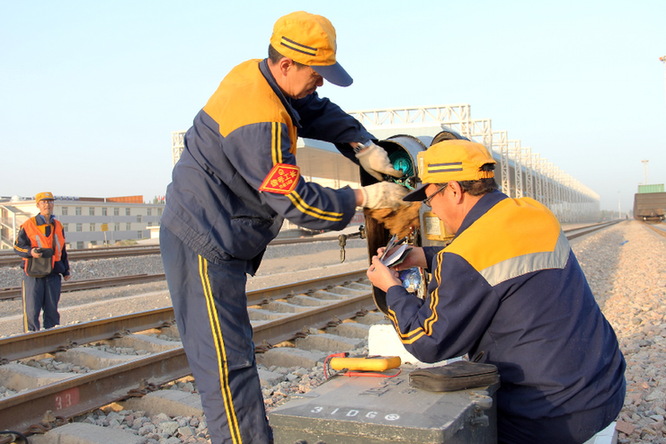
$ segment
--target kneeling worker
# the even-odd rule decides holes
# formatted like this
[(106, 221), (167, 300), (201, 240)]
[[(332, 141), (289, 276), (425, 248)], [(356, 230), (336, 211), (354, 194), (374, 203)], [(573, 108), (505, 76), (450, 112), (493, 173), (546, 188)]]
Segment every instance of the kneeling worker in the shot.
[[(467, 354), (471, 359), (496, 365), (500, 374), (501, 385), (497, 393), (499, 443), (582, 443), (613, 422), (622, 408), (626, 389), (624, 376), (625, 362), (614, 332), (596, 302), (582, 270), (555, 216), (543, 205), (531, 198), (510, 198), (498, 191), (494, 176), (494, 160), (483, 145), (465, 140), (446, 140), (418, 154), (422, 186), (405, 197), (405, 201), (422, 201), (431, 208), (454, 238), (447, 247), (414, 248), (404, 262), (394, 269), (386, 268), (375, 255), (367, 274), (373, 285), (385, 292), (389, 315), (406, 349), (422, 362), (434, 362)], [(411, 267), (425, 267), (432, 275), (426, 299), (422, 300), (404, 290), (396, 271)]]

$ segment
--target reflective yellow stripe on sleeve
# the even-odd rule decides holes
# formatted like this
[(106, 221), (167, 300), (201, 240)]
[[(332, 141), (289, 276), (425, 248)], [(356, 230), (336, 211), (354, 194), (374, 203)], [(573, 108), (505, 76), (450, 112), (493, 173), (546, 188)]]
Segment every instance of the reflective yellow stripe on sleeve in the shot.
[[(302, 197), (295, 191), (288, 195), (288, 197), (296, 208), (305, 214), (321, 219), (338, 222), (343, 220), (344, 214), (339, 212), (332, 212), (323, 210), (319, 208), (313, 207), (306, 203)], [(271, 153), (273, 165), (283, 163), (282, 149), (281, 140), (282, 132), (280, 123), (274, 122), (273, 121), (271, 131)]]
[(303, 199), (298, 193), (294, 191), (287, 196), (291, 200), (292, 204), (302, 212), (309, 215), (320, 219), (332, 221), (341, 221), (343, 218), (343, 213), (325, 211), (321, 209), (313, 207), (306, 203)]
[[(400, 339), (403, 344), (412, 344), (423, 336), (425, 335), (429, 336), (432, 334), (434, 325), (439, 319), (439, 315), (437, 311), (437, 306), (439, 302), (439, 286), (431, 293), (429, 300), (430, 300), (429, 307), (431, 313), (429, 317), (424, 320), (423, 325), (404, 334), (400, 331), (397, 317), (394, 311), (389, 308), (388, 316), (395, 327)], [(437, 262), (438, 266), (433, 273), (433, 277), (437, 282), (441, 282), (441, 267), (443, 251), (440, 251)]]
[(271, 125), (271, 152), (273, 165), (283, 163), (282, 157), (281, 134), (282, 133), (280, 124), (274, 121)]

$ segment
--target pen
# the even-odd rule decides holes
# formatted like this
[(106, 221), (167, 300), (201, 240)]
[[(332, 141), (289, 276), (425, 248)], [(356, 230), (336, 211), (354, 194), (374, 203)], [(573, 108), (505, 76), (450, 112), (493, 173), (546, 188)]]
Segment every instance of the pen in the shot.
[(397, 236), (395, 233), (394, 235), (392, 235), (387, 244), (385, 250), (380, 258), (380, 260), (383, 260), (388, 252), (392, 249), (395, 243)]

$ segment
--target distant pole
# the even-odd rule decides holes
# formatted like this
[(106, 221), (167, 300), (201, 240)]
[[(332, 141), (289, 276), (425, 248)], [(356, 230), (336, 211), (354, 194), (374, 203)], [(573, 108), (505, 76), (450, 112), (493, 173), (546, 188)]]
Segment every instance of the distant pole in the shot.
[(641, 162), (643, 163), (644, 169), (644, 183), (646, 186), (649, 182), (648, 181), (648, 166), (649, 160), (642, 160)]
[(666, 92), (666, 55), (659, 58), (659, 59), (663, 64), (664, 62), (665, 68), (664, 74), (665, 86), (665, 94)]

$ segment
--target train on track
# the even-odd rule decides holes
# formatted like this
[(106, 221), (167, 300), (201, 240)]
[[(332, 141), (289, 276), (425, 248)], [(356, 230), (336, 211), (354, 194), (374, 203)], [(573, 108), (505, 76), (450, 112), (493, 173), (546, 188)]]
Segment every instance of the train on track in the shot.
[(634, 204), (633, 213), (635, 219), (647, 222), (659, 222), (664, 221), (666, 210), (666, 192), (664, 192), (664, 184), (658, 184), (654, 185), (645, 185), (639, 186), (639, 192), (634, 195)]

